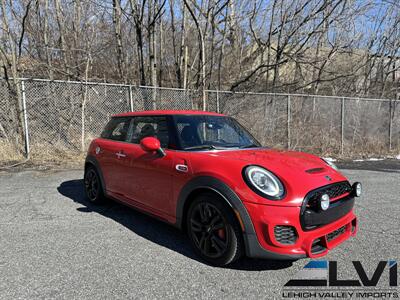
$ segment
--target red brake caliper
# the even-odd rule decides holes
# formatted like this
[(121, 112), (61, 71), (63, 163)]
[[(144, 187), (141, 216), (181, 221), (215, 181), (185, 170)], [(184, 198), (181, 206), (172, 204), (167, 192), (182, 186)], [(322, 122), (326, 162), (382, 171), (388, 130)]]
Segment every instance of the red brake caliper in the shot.
[(218, 231), (218, 235), (221, 239), (225, 239), (225, 230), (223, 229), (219, 229)]

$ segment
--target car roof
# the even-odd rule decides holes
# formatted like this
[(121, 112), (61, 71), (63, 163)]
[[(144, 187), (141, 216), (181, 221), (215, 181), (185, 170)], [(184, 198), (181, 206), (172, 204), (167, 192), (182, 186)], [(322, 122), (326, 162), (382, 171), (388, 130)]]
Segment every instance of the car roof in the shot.
[(195, 110), (148, 110), (146, 111), (137, 111), (121, 113), (113, 115), (112, 117), (118, 117), (139, 116), (144, 116), (163, 115), (199, 115), (220, 116), (226, 116), (223, 114), (219, 114), (219, 113), (203, 111)]

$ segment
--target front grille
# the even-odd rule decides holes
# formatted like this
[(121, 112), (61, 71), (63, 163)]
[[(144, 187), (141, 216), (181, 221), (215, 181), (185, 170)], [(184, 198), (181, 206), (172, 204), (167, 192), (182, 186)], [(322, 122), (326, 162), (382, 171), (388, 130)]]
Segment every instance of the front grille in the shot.
[(318, 189), (307, 197), (308, 199), (308, 206), (311, 207), (318, 207), (318, 203), (320, 199), (323, 194), (328, 194), (331, 200), (332, 199), (340, 197), (340, 196), (351, 192), (352, 190), (350, 183), (346, 181), (337, 183)]
[[(300, 220), (303, 230), (311, 230), (323, 225), (326, 225), (339, 219), (351, 211), (354, 204), (354, 198), (351, 193), (352, 189), (348, 181), (344, 181), (321, 187), (310, 192), (306, 196), (303, 202), (300, 215)], [(331, 199), (337, 198), (331, 204), (329, 208), (325, 211), (320, 209), (319, 204), (320, 199), (323, 194), (328, 194)]]
[(332, 232), (327, 235), (327, 240), (330, 241), (334, 240), (336, 238), (342, 234), (345, 233), (346, 227), (347, 226), (342, 226), (342, 227)]
[(275, 238), (279, 243), (284, 244), (290, 245), (291, 244), (295, 244), (295, 243), (297, 239), (297, 233), (296, 229), (292, 226), (280, 225), (274, 227), (274, 232)]

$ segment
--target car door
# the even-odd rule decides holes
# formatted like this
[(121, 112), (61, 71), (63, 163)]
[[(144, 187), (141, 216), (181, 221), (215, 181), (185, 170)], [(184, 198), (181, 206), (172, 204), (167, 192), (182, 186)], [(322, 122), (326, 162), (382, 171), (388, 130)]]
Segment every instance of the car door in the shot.
[[(174, 152), (167, 149), (171, 146), (170, 129), (167, 116), (142, 116), (140, 117), (135, 117), (133, 121), (131, 136), (127, 137), (130, 144), (126, 146), (125, 151), (129, 162), (124, 166), (123, 179), (125, 177), (123, 190), (125, 197), (130, 199), (134, 204), (139, 203), (148, 208), (154, 211), (169, 214), (171, 210), (172, 185), (174, 172), (173, 161), (174, 163)], [(141, 139), (151, 136), (159, 139), (162, 147), (166, 153), (165, 157), (155, 153), (149, 153), (143, 150), (140, 146)]]
[(127, 144), (126, 141), (131, 125), (131, 117), (115, 117), (110, 120), (100, 137), (97, 141), (98, 147), (96, 150), (97, 159), (101, 168), (105, 182), (106, 190), (113, 193), (118, 194), (122, 193), (121, 189), (122, 183), (124, 180), (123, 171), (127, 162), (127, 156), (124, 149)]

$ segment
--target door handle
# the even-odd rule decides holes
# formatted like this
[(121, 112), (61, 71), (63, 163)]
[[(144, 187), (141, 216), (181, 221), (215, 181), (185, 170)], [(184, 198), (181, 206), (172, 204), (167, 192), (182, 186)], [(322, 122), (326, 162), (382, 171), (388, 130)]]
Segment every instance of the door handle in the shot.
[(116, 152), (118, 153), (115, 153), (118, 158), (125, 158), (126, 156), (127, 155), (121, 152)]

